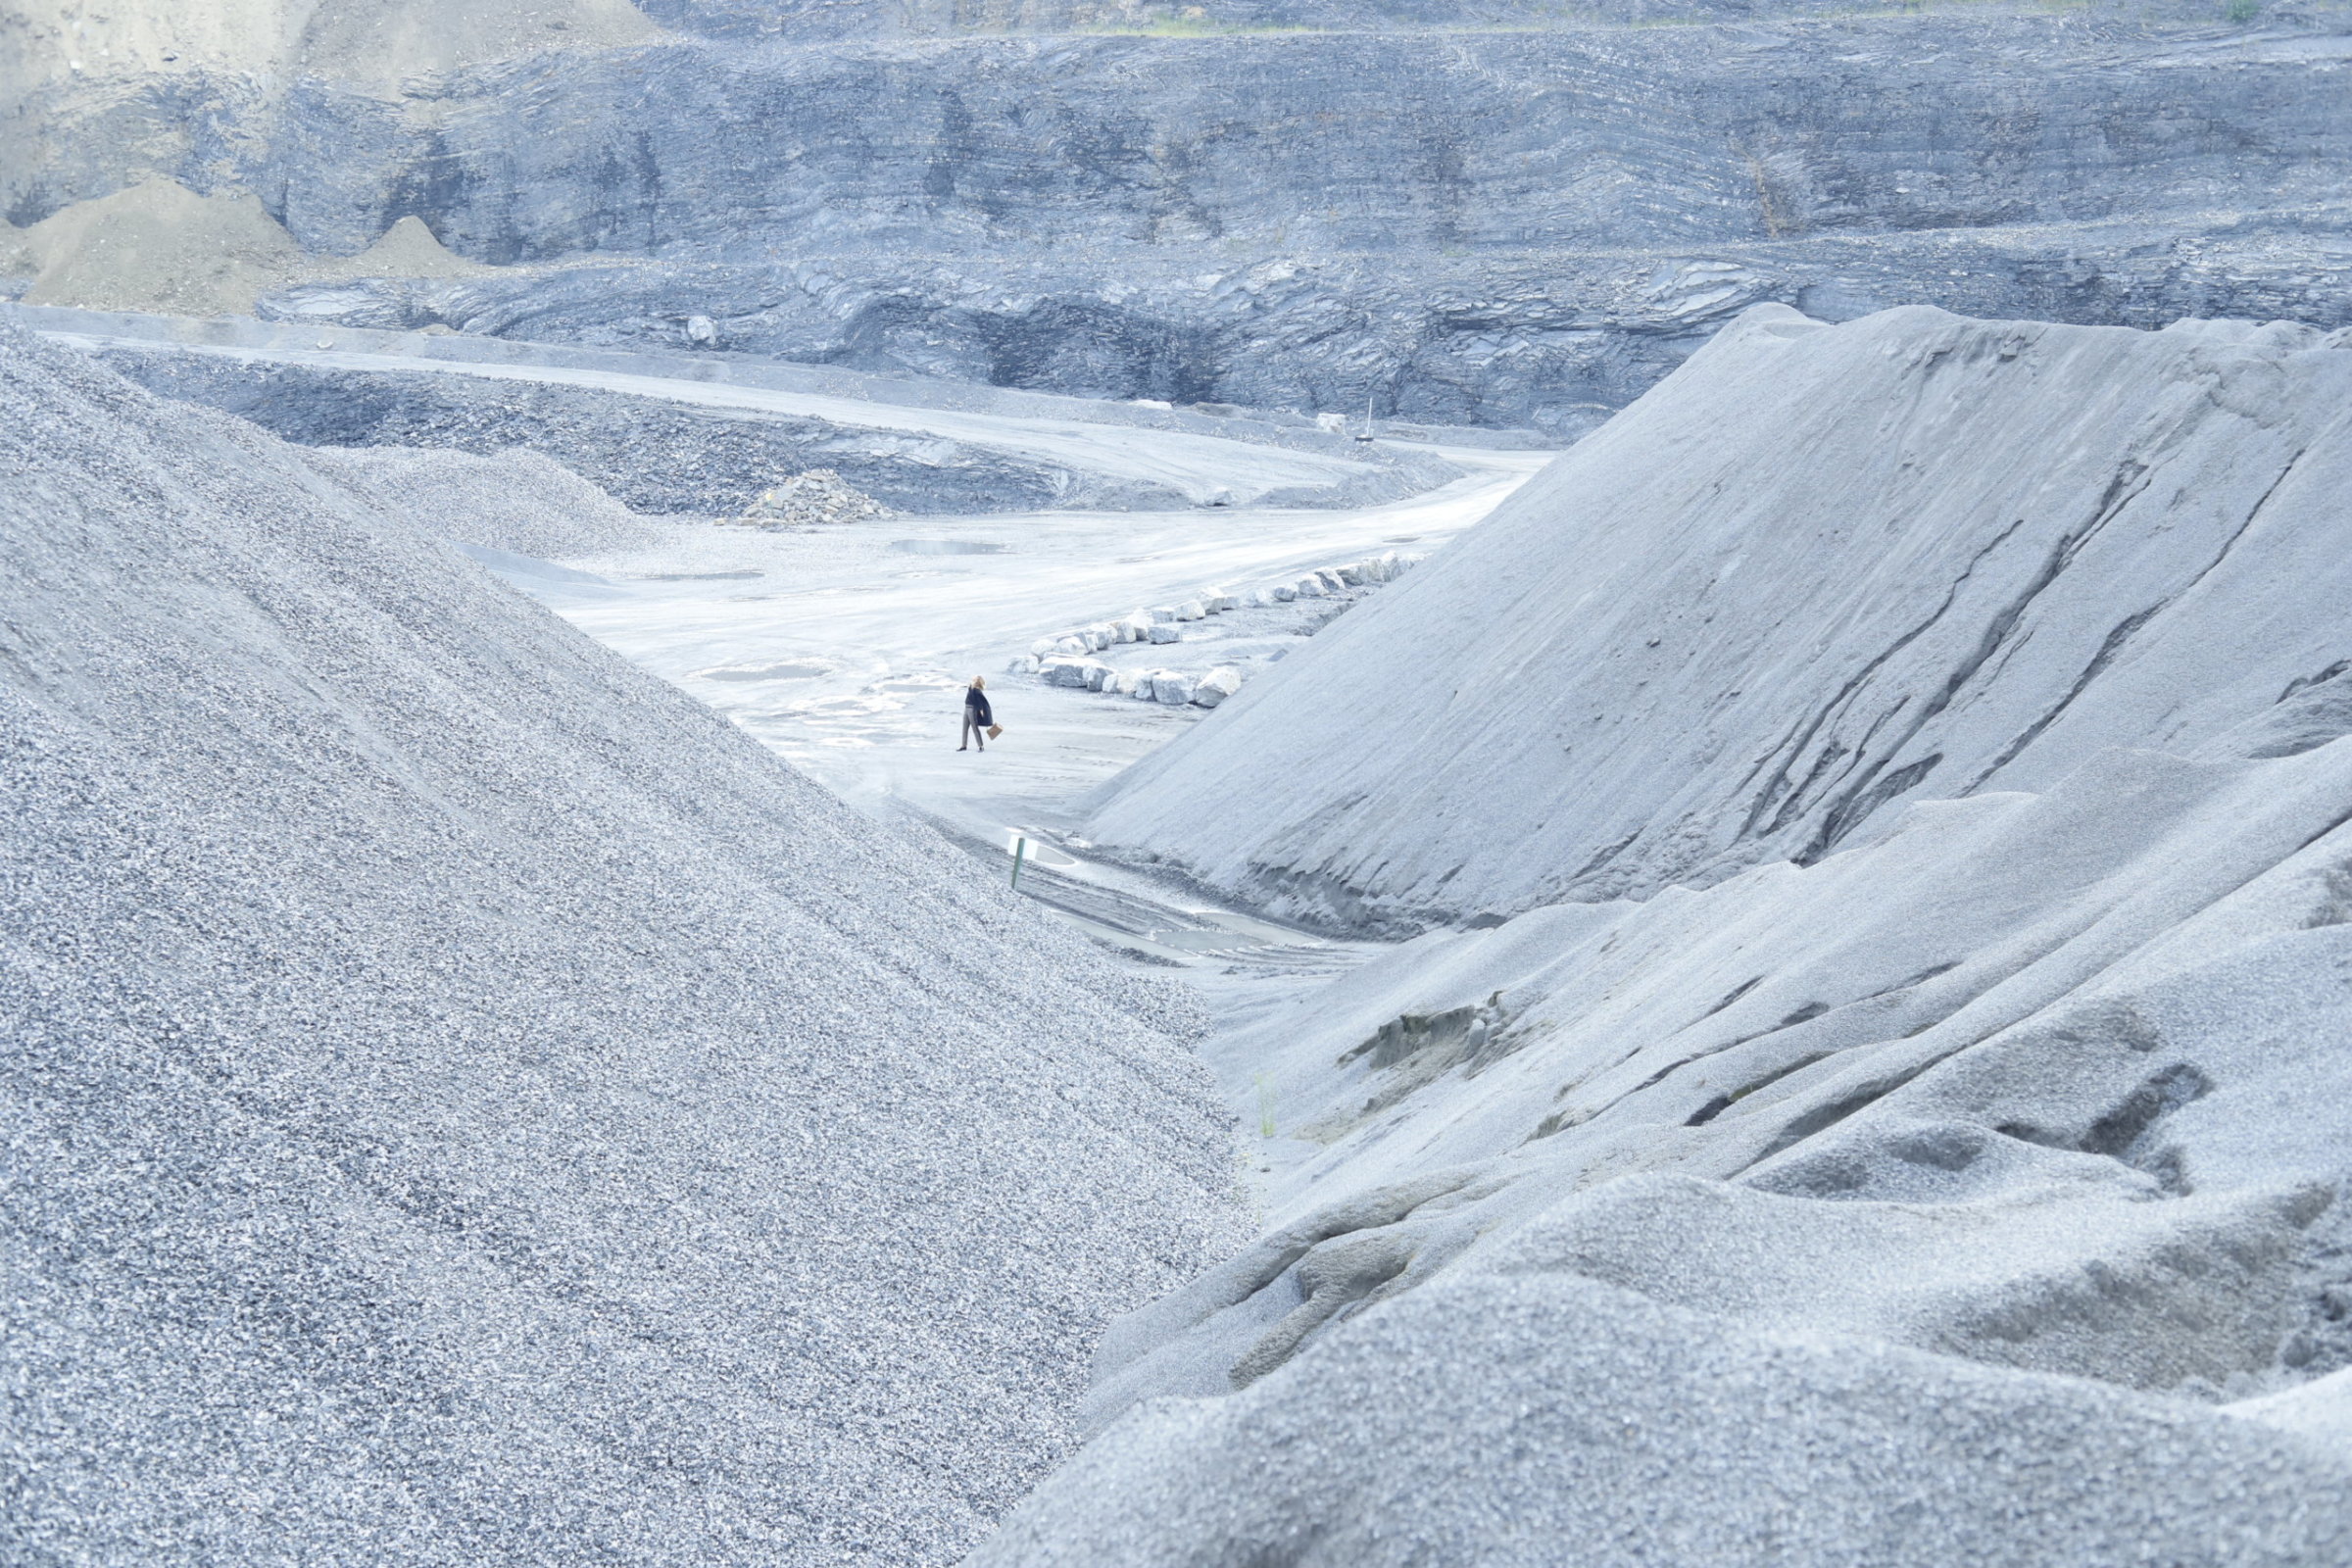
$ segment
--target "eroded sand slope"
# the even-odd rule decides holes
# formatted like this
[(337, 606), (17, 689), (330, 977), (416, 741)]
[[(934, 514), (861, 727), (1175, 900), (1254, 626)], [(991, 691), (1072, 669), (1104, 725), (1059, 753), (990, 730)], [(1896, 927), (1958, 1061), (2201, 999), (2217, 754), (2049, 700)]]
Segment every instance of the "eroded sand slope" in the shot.
[[(2352, 624), (2343, 612), (2348, 354), (2299, 331), (2196, 323), (2156, 336), (1964, 321), (1922, 310), (1834, 328), (1760, 312), (1405, 581), (1357, 609), (1114, 788), (1101, 822), (1190, 849), (1191, 864), (1338, 909), (1534, 907), (1433, 932), (1320, 989), (1231, 980), (1227, 1029), (1205, 1047), (1235, 1099), (1258, 1106), (1271, 1211), (1258, 1243), (1113, 1329), (1100, 1355), (1091, 1416), (1102, 1433), (975, 1561), (1377, 1563), (2335, 1563), (2352, 1551)], [(1334, 900), (1341, 865), (1366, 879), (1360, 905)]]

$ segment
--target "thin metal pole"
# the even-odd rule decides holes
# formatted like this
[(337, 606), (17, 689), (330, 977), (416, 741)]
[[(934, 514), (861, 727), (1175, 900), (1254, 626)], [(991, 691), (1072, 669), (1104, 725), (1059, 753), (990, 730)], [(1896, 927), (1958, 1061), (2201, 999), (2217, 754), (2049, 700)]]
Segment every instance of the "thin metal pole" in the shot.
[(1025, 855), (1026, 836), (1016, 837), (1015, 855), (1011, 874), (1011, 888), (1017, 890)]

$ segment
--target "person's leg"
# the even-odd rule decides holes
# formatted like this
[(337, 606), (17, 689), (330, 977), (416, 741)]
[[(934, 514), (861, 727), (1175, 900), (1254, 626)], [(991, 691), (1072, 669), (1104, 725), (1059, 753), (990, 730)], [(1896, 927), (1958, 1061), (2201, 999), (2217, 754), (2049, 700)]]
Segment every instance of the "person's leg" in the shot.
[(971, 711), (967, 708), (963, 713), (959, 739), (958, 751), (968, 750), (975, 727)]

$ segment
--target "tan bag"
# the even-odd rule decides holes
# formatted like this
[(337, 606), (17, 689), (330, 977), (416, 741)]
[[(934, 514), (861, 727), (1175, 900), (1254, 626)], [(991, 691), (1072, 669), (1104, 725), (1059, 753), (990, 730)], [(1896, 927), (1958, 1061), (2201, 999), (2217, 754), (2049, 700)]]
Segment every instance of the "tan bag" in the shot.
[(998, 739), (1004, 732), (1003, 725), (991, 724), (987, 730), (987, 734), (990, 739)]

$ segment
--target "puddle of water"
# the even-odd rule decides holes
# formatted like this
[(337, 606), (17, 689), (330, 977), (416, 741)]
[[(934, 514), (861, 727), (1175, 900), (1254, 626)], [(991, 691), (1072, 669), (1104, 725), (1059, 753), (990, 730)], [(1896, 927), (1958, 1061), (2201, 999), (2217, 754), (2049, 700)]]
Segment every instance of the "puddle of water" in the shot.
[(922, 556), (944, 556), (984, 555), (1009, 553), (1010, 547), (1003, 544), (958, 540), (918, 539), (894, 541), (887, 547), (890, 552)]
[(1188, 930), (1162, 930), (1151, 933), (1151, 939), (1162, 946), (1186, 952), (1207, 953), (1262, 945), (1248, 937), (1222, 932)]

